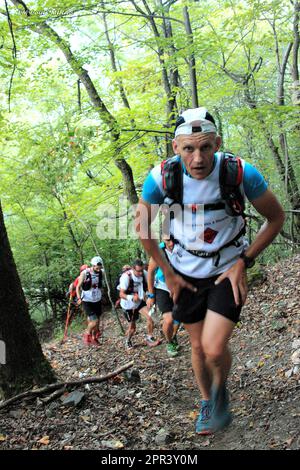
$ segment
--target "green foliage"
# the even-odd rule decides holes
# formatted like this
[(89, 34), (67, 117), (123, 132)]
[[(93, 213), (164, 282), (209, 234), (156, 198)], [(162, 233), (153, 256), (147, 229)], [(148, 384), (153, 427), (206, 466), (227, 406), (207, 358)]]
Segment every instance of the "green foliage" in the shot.
[[(104, 203), (117, 208), (119, 198), (124, 195), (124, 181), (114, 162), (121, 157), (132, 167), (136, 192), (140, 195), (143, 182), (151, 166), (161, 161), (172, 136), (164, 133), (168, 124), (167, 106), (171, 94), (175, 94), (178, 110), (191, 106), (190, 78), (188, 62), (192, 53), (195, 58), (199, 102), (221, 118), (224, 147), (238, 153), (260, 169), (287, 209), (291, 205), (266, 137), (266, 129), (280, 149), (280, 135), (285, 132), (291, 166), (299, 183), (299, 107), (292, 104), (293, 81), (290, 74), (291, 58), (285, 77), (285, 104), (280, 106), (277, 99), (279, 71), (276, 49), (282, 62), (283, 53), (293, 38), (293, 6), (289, 1), (267, 0), (188, 2), (176, 2), (168, 7), (151, 0), (148, 8), (161, 18), (154, 18), (157, 29), (155, 36), (149, 18), (141, 15), (146, 2), (136, 1), (139, 11), (132, 5), (113, 0), (104, 4), (107, 33), (105, 29), (102, 6), (100, 2), (71, 0), (34, 0), (27, 3), (33, 14), (29, 18), (9, 3), (17, 47), (17, 66), (11, 89), (11, 113), (8, 112), (8, 91), (14, 59), (12, 55), (12, 39), (5, 15), (1, 15), (0, 22), (3, 38), (0, 61), (0, 75), (4, 85), (0, 92), (0, 148), (0, 170), (1, 192), (9, 235), (24, 288), (47, 289), (49, 305), (63, 305), (63, 294), (71, 280), (77, 276), (80, 265), (89, 261), (95, 253), (94, 242), (104, 260), (109, 280), (113, 284), (121, 266), (141, 254), (137, 240), (101, 239), (97, 235)], [(110, 128), (93, 105), (82, 80), (80, 84), (80, 108), (78, 102), (78, 77), (72, 68), (80, 66), (87, 70), (103, 102), (116, 121), (119, 134), (118, 141), (114, 140)], [(74, 58), (68, 63), (57, 42), (51, 40), (51, 35), (36, 32), (46, 22), (69, 46)], [(189, 41), (185, 32), (182, 7), (188, 4), (193, 33), (193, 42)], [(271, 260), (291, 252), (274, 246), (263, 256)], [(171, 80), (174, 70), (181, 78), (177, 84)], [(168, 93), (165, 78), (167, 74), (170, 89)], [(168, 36), (163, 25), (169, 22)], [(249, 96), (256, 103), (249, 107)], [(112, 52), (115, 60), (114, 68), (111, 61)]]

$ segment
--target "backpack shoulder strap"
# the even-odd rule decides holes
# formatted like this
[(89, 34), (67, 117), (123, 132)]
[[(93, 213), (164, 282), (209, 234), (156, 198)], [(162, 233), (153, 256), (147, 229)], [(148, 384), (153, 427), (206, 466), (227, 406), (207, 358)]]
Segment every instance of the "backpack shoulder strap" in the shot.
[(133, 280), (130, 269), (129, 271), (126, 271), (126, 273), (129, 279), (129, 283), (128, 286), (127, 291), (131, 291), (129, 292), (133, 291), (134, 284)]
[(161, 164), (161, 169), (163, 189), (166, 193), (165, 203), (169, 205), (176, 203), (182, 204), (183, 196), (183, 170), (181, 160), (177, 155), (173, 157), (165, 160)]
[(90, 268), (87, 268), (84, 272), (84, 278), (82, 284), (82, 290), (86, 291), (90, 289), (91, 287), (91, 282), (92, 278)]
[(143, 271), (143, 290), (146, 292), (148, 288), (148, 285), (145, 274)]
[[(161, 248), (161, 249), (163, 252), (166, 259), (169, 264), (171, 264), (169, 258), (167, 254), (167, 249), (165, 243), (164, 243), (162, 247)], [(175, 244), (175, 239), (174, 242)]]
[(98, 288), (101, 288), (102, 286), (103, 274), (101, 268), (98, 274), (98, 280), (99, 278), (98, 284)]
[(87, 268), (84, 272), (84, 277), (83, 282), (84, 282), (88, 281), (91, 277), (91, 272), (90, 268)]
[(125, 272), (129, 278), (129, 280), (132, 280), (132, 275), (131, 270), (127, 270), (129, 271), (125, 271)]
[(219, 180), (220, 190), (222, 199), (225, 201), (225, 209), (228, 214), (232, 216), (244, 216), (245, 204), (244, 195), (242, 194), (240, 186), (243, 180), (243, 166), (240, 158), (229, 152), (222, 152), (220, 161)]

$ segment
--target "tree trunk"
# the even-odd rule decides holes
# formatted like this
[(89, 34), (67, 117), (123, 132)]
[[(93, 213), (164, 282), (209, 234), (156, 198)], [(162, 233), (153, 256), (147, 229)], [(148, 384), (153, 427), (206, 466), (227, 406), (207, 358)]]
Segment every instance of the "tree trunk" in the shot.
[[(125, 191), (127, 191), (128, 178), (127, 177), (128, 172), (132, 172), (131, 168), (125, 159), (121, 158), (118, 152), (118, 145), (120, 134), (118, 122), (110, 112), (101, 98), (87, 70), (83, 68), (80, 62), (72, 52), (68, 43), (52, 28), (44, 21), (37, 24), (29, 24), (29, 28), (33, 31), (47, 38), (52, 42), (57, 45), (64, 55), (69, 65), (85, 88), (92, 104), (97, 111), (101, 119), (108, 127), (112, 142), (115, 147), (115, 165), (121, 170), (125, 183)], [(132, 204), (135, 204), (138, 199), (134, 183), (132, 178), (132, 183), (133, 183), (126, 194)], [(26, 16), (30, 18), (30, 11), (24, 2), (19, 0), (11, 0), (14, 5), (26, 11)], [(122, 164), (117, 164), (122, 160)]]
[[(157, 54), (161, 69), (163, 86), (167, 97), (167, 107), (166, 111), (167, 115), (167, 120), (166, 127), (169, 128), (173, 127), (178, 111), (176, 96), (177, 92), (173, 90), (173, 86), (179, 82), (179, 73), (177, 68), (173, 66), (170, 75), (165, 59), (165, 54), (171, 55), (174, 51), (174, 47), (169, 48), (163, 45), (162, 38), (151, 10), (146, 0), (141, 0), (145, 8), (145, 11), (138, 6), (135, 0), (131, 0), (131, 2), (139, 13), (148, 18), (152, 30), (157, 44)], [(170, 39), (172, 34), (171, 26), (164, 17), (164, 9), (168, 9), (167, 5), (161, 5), (162, 11), (162, 17), (164, 18), (163, 29), (165, 38)], [(166, 155), (168, 157), (173, 155), (172, 143), (166, 137)], [(176, 82), (172, 84), (172, 80), (176, 80)]]
[(293, 40), (292, 61), (292, 65), (291, 72), (293, 83), (293, 89), (292, 100), (293, 104), (299, 106), (300, 104), (300, 93), (299, 70), (299, 58), (298, 60), (299, 55), (300, 41), (299, 25), (300, 7), (300, 2), (295, 0), (294, 5), (293, 36), (294, 36)]
[(5, 352), (5, 357), (2, 357), (0, 368), (0, 398), (6, 398), (20, 391), (37, 384), (41, 385), (55, 380), (55, 376), (48, 362), (44, 356), (35, 330), (29, 315), (28, 308), (10, 246), (4, 222), (1, 206), (0, 204), (0, 312), (0, 328), (1, 350)]
[[(117, 65), (114, 46), (110, 38), (109, 32), (109, 28), (107, 22), (107, 16), (104, 12), (102, 15), (105, 30), (105, 34), (108, 46), (111, 62), (113, 72), (116, 73), (119, 71)], [(130, 106), (125, 90), (122, 79), (118, 77), (117, 82), (118, 86), (120, 95), (123, 102), (124, 107), (130, 110)], [(105, 6), (103, 0), (102, 1), (101, 3), (103, 10), (105, 10)]]
[(121, 160), (115, 160), (115, 164), (117, 167), (122, 173), (123, 177), (124, 191), (129, 200), (131, 204), (137, 204), (138, 202), (138, 198), (135, 187), (134, 182), (132, 169), (131, 168), (124, 159), (119, 159)]
[(188, 59), (190, 78), (191, 93), (192, 101), (192, 108), (196, 108), (199, 106), (197, 86), (196, 69), (196, 64), (194, 52), (193, 34), (190, 19), (188, 8), (186, 5), (183, 9), (183, 13), (185, 26), (188, 42), (191, 48), (191, 52)]

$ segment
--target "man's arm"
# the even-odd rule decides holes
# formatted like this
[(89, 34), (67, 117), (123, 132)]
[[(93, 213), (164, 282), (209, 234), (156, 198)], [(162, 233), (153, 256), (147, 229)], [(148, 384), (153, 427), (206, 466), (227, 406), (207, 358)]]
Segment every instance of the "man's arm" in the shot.
[(82, 301), (81, 298), (81, 287), (83, 283), (84, 279), (84, 273), (82, 273), (79, 278), (78, 283), (76, 287), (76, 296), (78, 300), (77, 301), (78, 305), (80, 305)]
[[(136, 293), (130, 294), (126, 294), (126, 290), (127, 290), (129, 285), (129, 281), (123, 281), (121, 278), (120, 280), (120, 289), (119, 296), (121, 299), (128, 300), (132, 300), (136, 302), (139, 300), (138, 294)], [(122, 286), (121, 288), (121, 284), (122, 282)], [(125, 282), (126, 284), (123, 283)]]
[(147, 301), (147, 305), (149, 309), (154, 305), (155, 301), (154, 283), (155, 281), (155, 270), (156, 270), (158, 266), (157, 264), (152, 257), (151, 257), (149, 261), (148, 269), (148, 273), (147, 282), (149, 295), (150, 294), (154, 296), (152, 298), (148, 297)]
[(151, 210), (151, 205), (147, 203), (142, 199), (140, 199), (136, 212), (135, 227), (142, 244), (144, 248), (149, 255), (163, 271), (167, 285), (174, 302), (175, 304), (177, 301), (182, 288), (187, 288), (195, 292), (195, 287), (188, 283), (180, 276), (175, 273), (163, 254), (151, 232), (151, 224), (155, 218), (157, 211), (154, 214)]
[[(255, 258), (267, 247), (271, 244), (280, 231), (284, 223), (285, 215), (282, 207), (274, 194), (270, 190), (266, 190), (263, 195), (250, 202), (261, 216), (262, 215), (266, 220), (260, 230), (251, 244), (247, 249), (245, 255), (251, 258)], [(233, 289), (236, 305), (240, 305), (240, 296), (241, 298), (241, 303), (244, 304), (247, 296), (247, 287), (245, 271), (245, 265), (243, 260), (239, 259), (230, 269), (225, 272), (217, 279), (215, 283), (218, 284), (226, 278), (229, 278)]]
[(151, 257), (149, 261), (148, 270), (148, 280), (147, 278), (148, 291), (149, 293), (154, 294), (154, 288), (155, 274), (155, 270), (156, 270), (158, 266), (157, 264), (152, 257)]
[(266, 192), (260, 197), (250, 202), (261, 216), (262, 215), (266, 220), (252, 243), (246, 251), (246, 255), (252, 258), (256, 258), (263, 250), (271, 244), (282, 228), (285, 220), (285, 214), (281, 205), (274, 194), (270, 190), (266, 190)]
[(128, 300), (134, 300), (132, 301), (137, 302), (139, 299), (138, 293), (129, 294), (129, 296), (124, 289), (120, 289), (120, 294), (119, 294), (121, 299)]

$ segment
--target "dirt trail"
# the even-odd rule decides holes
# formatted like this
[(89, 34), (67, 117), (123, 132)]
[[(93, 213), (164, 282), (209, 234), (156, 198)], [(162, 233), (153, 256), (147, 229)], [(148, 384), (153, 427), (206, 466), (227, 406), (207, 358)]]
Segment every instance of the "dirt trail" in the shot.
[(106, 314), (103, 343), (99, 349), (88, 349), (82, 344), (80, 335), (72, 335), (62, 347), (59, 343), (44, 343), (44, 351), (60, 379), (67, 380), (109, 372), (132, 359), (141, 378), (140, 382), (131, 381), (129, 376), (121, 375), (107, 383), (84, 386), (79, 389), (85, 394), (84, 400), (76, 407), (65, 407), (59, 398), (47, 405), (38, 400), (18, 403), (0, 412), (0, 449), (175, 449), (179, 450), (198, 449), (300, 449), (300, 410), (299, 406), (300, 390), (300, 377), (296, 351), (300, 351), (300, 292), (299, 255), (266, 270), (267, 278), (264, 283), (252, 289), (243, 312), (240, 328), (235, 329), (231, 344), (234, 360), (229, 383), (234, 421), (227, 430), (208, 437), (197, 436), (194, 432), (194, 423), (197, 412), (198, 396), (190, 364), (190, 348), (186, 331), (179, 331), (181, 354), (175, 358), (166, 357), (165, 344), (151, 349), (144, 345), (142, 333), (145, 324), (138, 323), (139, 333), (135, 339), (136, 348), (129, 352), (125, 352), (124, 343), (111, 316)]

